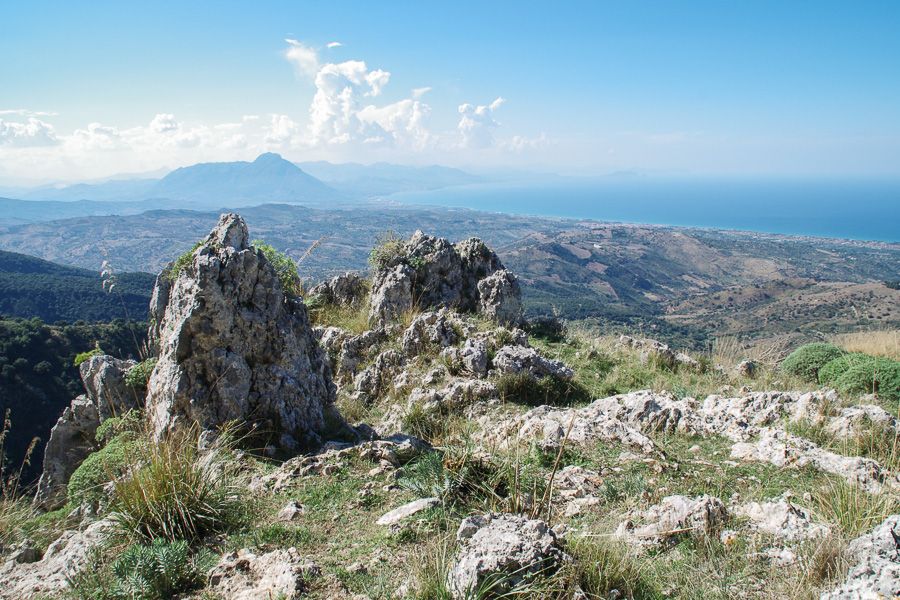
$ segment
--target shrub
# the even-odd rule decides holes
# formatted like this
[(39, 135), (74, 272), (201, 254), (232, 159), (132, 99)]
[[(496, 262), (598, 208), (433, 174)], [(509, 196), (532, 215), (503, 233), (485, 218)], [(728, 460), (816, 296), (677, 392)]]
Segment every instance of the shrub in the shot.
[(98, 426), (94, 437), (101, 446), (105, 445), (116, 436), (124, 432), (136, 432), (140, 431), (142, 411), (132, 409), (120, 416), (110, 417), (105, 420)]
[(151, 357), (139, 363), (127, 371), (125, 377), (126, 384), (134, 388), (141, 389), (145, 389), (157, 361), (157, 357)]
[(395, 232), (389, 231), (379, 236), (375, 245), (371, 251), (369, 257), (369, 264), (376, 271), (386, 268), (403, 256), (405, 252), (405, 243)]
[(191, 249), (178, 256), (172, 264), (171, 268), (169, 268), (165, 275), (169, 281), (174, 282), (185, 268), (192, 263), (194, 252), (203, 244), (202, 240), (195, 243), (191, 248)]
[(852, 366), (861, 365), (870, 365), (875, 358), (859, 352), (853, 352), (851, 353), (846, 353), (841, 356), (830, 361), (821, 367), (818, 372), (818, 380), (820, 384), (825, 385), (835, 386), (837, 379)]
[(853, 393), (874, 393), (880, 398), (891, 401), (900, 400), (900, 362), (875, 357), (871, 362), (851, 365), (844, 373), (839, 376), (835, 382), (835, 386), (840, 392), (848, 394)]
[(817, 381), (819, 371), (823, 366), (846, 353), (840, 348), (830, 343), (812, 343), (801, 346), (792, 352), (781, 364), (781, 369), (785, 372), (811, 382)]
[(238, 523), (242, 516), (240, 490), (235, 471), (236, 463), (228, 458), (231, 437), (224, 432), (205, 452), (199, 449), (199, 428), (175, 431), (159, 442), (148, 446), (140, 461), (115, 483), (113, 504), (120, 527), (133, 537), (146, 540), (162, 538), (172, 541), (182, 539), (193, 541), (207, 534), (222, 531)]
[(140, 454), (142, 445), (136, 433), (132, 431), (123, 431), (114, 436), (100, 449), (92, 453), (78, 466), (71, 476), (67, 488), (67, 499), (76, 506), (84, 502), (94, 502), (102, 497), (102, 486), (108, 482), (113, 481), (124, 474), (136, 454)]
[(97, 569), (97, 562), (102, 562), (102, 557), (92, 557), (96, 559), (88, 562), (89, 566), (75, 576), (70, 582), (74, 597), (86, 600), (165, 600), (201, 587), (205, 579), (205, 573), (214, 564), (214, 556), (207, 551), (192, 555), (188, 543), (182, 540), (171, 542), (156, 540), (148, 545), (136, 544), (128, 547), (109, 569)]
[(587, 391), (577, 383), (563, 380), (553, 376), (548, 376), (541, 378), (536, 378), (527, 373), (503, 374), (496, 382), (499, 395), (502, 400), (531, 406), (548, 405), (566, 405), (589, 399)]
[(302, 281), (298, 272), (296, 263), (287, 255), (277, 250), (272, 246), (260, 240), (256, 240), (251, 244), (265, 256), (273, 267), (285, 293), (296, 296), (302, 295)]
[(79, 353), (75, 356), (73, 363), (75, 367), (79, 367), (83, 363), (91, 358), (95, 356), (99, 356), (104, 354), (103, 350), (98, 345), (92, 349), (88, 351)]

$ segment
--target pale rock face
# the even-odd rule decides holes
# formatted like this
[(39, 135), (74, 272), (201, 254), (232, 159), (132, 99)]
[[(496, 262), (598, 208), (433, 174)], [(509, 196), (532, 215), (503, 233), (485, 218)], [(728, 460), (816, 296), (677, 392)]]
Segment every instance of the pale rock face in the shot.
[(874, 425), (897, 431), (897, 419), (878, 405), (864, 404), (855, 406), (843, 408), (838, 415), (830, 419), (826, 427), (827, 432), (841, 439), (851, 438), (860, 433), (863, 427)]
[(851, 541), (847, 550), (851, 567), (843, 583), (837, 588), (821, 595), (821, 600), (893, 598), (900, 597), (900, 559), (898, 539), (900, 535), (900, 515), (892, 515), (870, 532)]
[(43, 595), (55, 595), (68, 588), (68, 579), (87, 565), (92, 550), (100, 544), (114, 528), (114, 521), (107, 519), (89, 524), (83, 531), (71, 530), (63, 532), (61, 536), (49, 546), (41, 560), (24, 564), (10, 561), (0, 566), (0, 581), (4, 582), (0, 589), (0, 598), (12, 600), (37, 597)]
[(52, 510), (65, 504), (67, 484), (72, 474), (90, 453), (97, 449), (95, 437), (100, 420), (96, 405), (84, 394), (72, 400), (70, 406), (65, 409), (52, 430), (45, 450), (43, 462), (43, 471), (39, 481), (35, 498), (36, 505), (48, 510)]
[(309, 297), (317, 296), (328, 303), (343, 306), (356, 306), (363, 300), (366, 292), (366, 282), (360, 274), (353, 272), (347, 272), (314, 286), (308, 293)]
[(482, 378), (487, 376), (488, 370), (488, 348), (487, 344), (484, 340), (468, 338), (461, 348), (454, 347), (446, 348), (441, 354), (451, 362), (458, 365), (467, 372), (477, 377)]
[(120, 416), (129, 410), (143, 407), (144, 398), (142, 390), (136, 390), (125, 383), (125, 376), (130, 369), (136, 365), (136, 361), (115, 359), (111, 356), (102, 355), (91, 357), (80, 365), (79, 371), (88, 396), (97, 407), (101, 421), (112, 416)]
[(447, 584), (453, 598), (460, 599), (466, 598), (488, 579), (498, 582), (492, 590), (501, 593), (515, 588), (527, 575), (536, 573), (549, 574), (560, 564), (570, 558), (559, 547), (553, 530), (543, 521), (507, 514), (489, 514), (482, 516), (467, 517), (461, 524), (457, 534), (460, 550), (447, 576)]
[(197, 423), (207, 431), (233, 420), (258, 426), (261, 431), (276, 435), (279, 446), (291, 449), (318, 445), (335, 393), (329, 366), (310, 325), (306, 309), (300, 299), (285, 295), (274, 270), (263, 254), (250, 246), (247, 228), (240, 216), (226, 213), (201, 246), (194, 251), (192, 261), (172, 284), (161, 322), (159, 359), (148, 384), (147, 411), (155, 434), (160, 437), (179, 423)]
[(415, 318), (403, 334), (401, 342), (402, 350), (406, 356), (411, 358), (419, 355), (431, 348), (445, 348), (454, 344), (458, 341), (457, 329), (463, 326), (446, 308), (436, 312), (427, 312)]
[(219, 563), (210, 571), (208, 589), (213, 595), (230, 600), (253, 600), (278, 597), (287, 600), (293, 600), (301, 597), (308, 581), (320, 573), (319, 567), (310, 561), (303, 559), (295, 548), (281, 549), (259, 555), (245, 548), (223, 556)]
[(757, 530), (791, 542), (801, 541), (811, 539), (820, 539), (829, 533), (830, 529), (825, 525), (813, 522), (811, 515), (809, 511), (793, 503), (788, 499), (780, 498), (771, 501), (763, 502), (752, 502), (739, 506), (733, 510), (735, 514), (749, 519), (752, 527)]
[(717, 498), (705, 495), (694, 498), (678, 495), (664, 497), (662, 502), (636, 515), (637, 524), (632, 520), (624, 521), (615, 532), (630, 544), (645, 548), (669, 545), (685, 535), (712, 535), (723, 525), (727, 517), (726, 506)]
[(498, 351), (493, 360), (493, 366), (499, 373), (508, 374), (525, 373), (537, 379), (549, 376), (557, 377), (564, 380), (571, 380), (574, 376), (574, 371), (560, 361), (543, 357), (535, 349), (521, 346), (505, 346)]
[(403, 356), (395, 350), (389, 349), (379, 354), (371, 365), (359, 373), (354, 379), (354, 396), (366, 403), (373, 402), (382, 393), (388, 390), (392, 383), (397, 370), (405, 361)]
[(453, 245), (443, 238), (435, 238), (418, 231), (403, 245), (402, 252), (374, 274), (370, 310), (371, 319), (381, 323), (392, 322), (415, 305), (425, 310), (439, 307), (450, 308), (465, 312), (481, 312), (504, 323), (516, 324), (521, 321), (521, 293), (515, 277), (508, 272), (494, 276), (504, 268), (498, 257), (480, 240), (472, 238)]
[(433, 497), (428, 497), (415, 500), (405, 504), (386, 513), (375, 522), (379, 525), (383, 525), (387, 526), (394, 525), (420, 512), (439, 505), (440, 499)]
[(755, 362), (751, 360), (743, 360), (736, 366), (736, 370), (741, 377), (751, 378), (755, 377), (758, 368)]

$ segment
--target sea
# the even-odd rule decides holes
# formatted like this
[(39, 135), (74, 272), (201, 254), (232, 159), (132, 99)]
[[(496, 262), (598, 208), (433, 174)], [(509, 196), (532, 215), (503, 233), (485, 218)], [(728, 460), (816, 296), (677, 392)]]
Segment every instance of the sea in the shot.
[(900, 242), (900, 180), (806, 180), (658, 179), (639, 177), (605, 177), (483, 183), (428, 191), (392, 194), (387, 200), (400, 204), (456, 207), (503, 213), (619, 222), (751, 231), (794, 235), (876, 241)]

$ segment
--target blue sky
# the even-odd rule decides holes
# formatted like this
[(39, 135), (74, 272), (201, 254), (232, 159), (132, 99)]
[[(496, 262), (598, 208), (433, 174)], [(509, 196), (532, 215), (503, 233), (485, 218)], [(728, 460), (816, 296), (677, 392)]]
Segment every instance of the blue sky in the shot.
[(656, 2), (492, 3), (252, 2), (56, 3), (4, 2), (0, 46), (0, 180), (82, 179), (215, 160), (250, 159), (263, 150), (277, 151), (290, 158), (517, 167), (575, 173), (603, 173), (625, 169), (667, 174), (765, 176), (898, 176), (900, 168), (900, 2)]

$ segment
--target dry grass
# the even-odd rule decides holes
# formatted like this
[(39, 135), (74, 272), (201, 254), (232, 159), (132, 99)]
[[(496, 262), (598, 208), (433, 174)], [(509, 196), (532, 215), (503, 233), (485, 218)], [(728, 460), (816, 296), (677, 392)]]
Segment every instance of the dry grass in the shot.
[(887, 357), (896, 360), (900, 360), (900, 330), (877, 330), (871, 331), (850, 333), (834, 336), (831, 340), (834, 344), (850, 352), (860, 352), (871, 355)]

